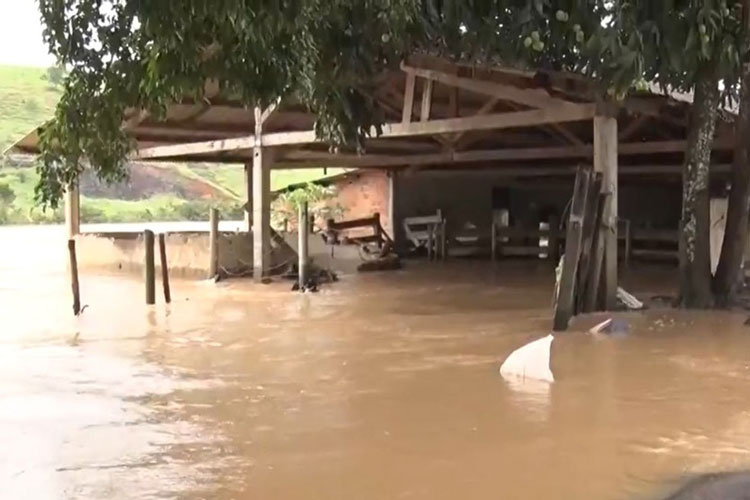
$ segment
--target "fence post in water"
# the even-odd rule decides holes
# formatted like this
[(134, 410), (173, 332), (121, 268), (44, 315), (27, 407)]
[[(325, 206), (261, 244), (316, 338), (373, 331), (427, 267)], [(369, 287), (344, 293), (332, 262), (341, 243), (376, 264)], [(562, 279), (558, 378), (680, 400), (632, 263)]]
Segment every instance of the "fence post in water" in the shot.
[(78, 270), (75, 240), (70, 238), (68, 241), (68, 247), (70, 263), (71, 282), (73, 298), (73, 309), (74, 315), (78, 316), (81, 310), (80, 297), (78, 274)]
[(209, 279), (215, 278), (218, 273), (219, 263), (219, 249), (218, 240), (219, 234), (218, 230), (219, 222), (219, 213), (217, 208), (210, 208), (210, 244), (209, 253), (210, 257), (209, 268)]
[(155, 304), (155, 269), (154, 246), (154, 233), (150, 230), (144, 230), (145, 262), (144, 261), (145, 274), (146, 305), (151, 305)]
[(161, 233), (158, 237), (160, 256), (160, 261), (162, 273), (162, 280), (165, 303), (171, 303), (171, 294), (169, 280), (169, 275), (167, 259), (166, 248), (165, 234)]
[(307, 282), (308, 245), (308, 225), (309, 221), (308, 214), (308, 205), (306, 201), (302, 201), (299, 209), (298, 220), (298, 272), (299, 288), (302, 292)]

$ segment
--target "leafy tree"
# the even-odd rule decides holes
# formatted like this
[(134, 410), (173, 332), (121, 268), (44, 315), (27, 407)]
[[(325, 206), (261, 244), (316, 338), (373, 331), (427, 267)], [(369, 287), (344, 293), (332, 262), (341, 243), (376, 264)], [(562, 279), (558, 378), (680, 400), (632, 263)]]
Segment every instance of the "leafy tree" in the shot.
[(740, 82), (739, 111), (735, 126), (735, 148), (726, 225), (721, 255), (714, 281), (714, 290), (716, 298), (720, 305), (729, 305), (733, 300), (737, 292), (739, 282), (738, 273), (742, 268), (745, 247), (748, 236), (748, 212), (750, 208), (750, 154), (746, 138), (750, 132), (750, 0), (742, 0), (743, 17), (741, 45), (742, 63)]
[(58, 65), (47, 68), (44, 78), (48, 81), (51, 87), (56, 88), (61, 86), (64, 84), (66, 71), (64, 67)]

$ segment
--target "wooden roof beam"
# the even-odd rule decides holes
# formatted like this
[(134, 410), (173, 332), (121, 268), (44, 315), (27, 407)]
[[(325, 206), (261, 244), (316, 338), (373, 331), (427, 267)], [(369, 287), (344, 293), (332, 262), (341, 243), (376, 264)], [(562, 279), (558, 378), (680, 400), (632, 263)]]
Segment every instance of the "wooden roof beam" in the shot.
[[(542, 148), (513, 148), (459, 152), (447, 152), (417, 155), (374, 155), (334, 154), (321, 151), (288, 151), (281, 156), (285, 161), (299, 162), (304, 165), (309, 163), (358, 168), (427, 165), (447, 163), (469, 163), (491, 161), (512, 161), (568, 159), (590, 157), (593, 153), (593, 145), (582, 146), (548, 147)], [(683, 152), (686, 146), (686, 141), (661, 141), (657, 142), (638, 142), (619, 145), (619, 156), (630, 156), (643, 154), (672, 153)], [(714, 145), (714, 149), (731, 149), (731, 142), (719, 142)]]
[[(597, 108), (594, 104), (567, 105), (554, 108), (456, 118), (407, 123), (387, 124), (382, 127), (382, 133), (379, 137), (374, 129), (370, 132), (373, 137), (387, 138), (394, 137), (427, 136), (469, 131), (530, 127), (552, 123), (587, 120), (593, 118)], [(177, 157), (188, 154), (206, 154), (252, 148), (258, 145), (254, 136), (181, 144), (140, 150), (137, 154), (137, 158)], [(314, 130), (309, 131), (285, 132), (263, 134), (261, 142), (263, 146), (279, 146), (319, 142)]]
[(402, 63), (402, 68), (408, 75), (412, 74), (424, 78), (431, 79), (443, 84), (472, 92), (513, 102), (535, 108), (549, 108), (559, 106), (570, 105), (571, 101), (552, 97), (546, 91), (538, 89), (520, 89), (516, 87), (486, 80), (467, 78), (438, 71), (413, 67)]

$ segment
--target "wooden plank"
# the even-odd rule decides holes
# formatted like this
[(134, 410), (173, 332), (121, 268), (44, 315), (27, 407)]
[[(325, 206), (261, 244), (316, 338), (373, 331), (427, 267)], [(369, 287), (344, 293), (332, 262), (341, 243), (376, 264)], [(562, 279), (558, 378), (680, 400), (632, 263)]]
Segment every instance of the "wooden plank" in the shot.
[(155, 266), (154, 243), (154, 233), (150, 230), (145, 230), (143, 234), (144, 247), (145, 249), (144, 256), (145, 260), (144, 264), (145, 290), (146, 304), (151, 305), (155, 304)]
[(166, 238), (164, 233), (160, 233), (158, 236), (158, 240), (160, 257), (160, 265), (162, 273), (162, 281), (165, 303), (171, 303), (171, 293), (169, 281), (169, 273), (166, 249)]
[(578, 290), (576, 304), (576, 314), (585, 310), (585, 296), (591, 270), (596, 239), (599, 205), (599, 194), (601, 190), (602, 179), (601, 174), (595, 173), (590, 184), (587, 196), (587, 202), (584, 217), (581, 255), (578, 276)]
[[(380, 137), (375, 129), (371, 130), (371, 136), (383, 138), (434, 135), (476, 130), (498, 130), (510, 128), (519, 128), (557, 122), (566, 122), (587, 120), (593, 118), (595, 111), (595, 104), (579, 104), (555, 108), (476, 116), (384, 125)], [(156, 158), (169, 158), (187, 155), (194, 155), (251, 149), (261, 143), (265, 146), (278, 146), (313, 143), (318, 142), (315, 130), (304, 131), (284, 132), (262, 134), (262, 141), (256, 140), (255, 136), (242, 137), (155, 147), (138, 150), (137, 157), (141, 159)]]
[[(494, 97), (491, 98), (480, 107), (474, 115), (476, 116), (481, 115), (487, 114), (492, 111), (500, 100), (499, 98)], [(456, 134), (452, 139), (454, 143), (457, 150), (465, 145), (460, 142), (468, 132), (462, 132)]]
[(446, 85), (463, 89), (472, 92), (514, 102), (535, 108), (548, 108), (569, 105), (570, 101), (552, 97), (545, 90), (535, 89), (524, 89), (492, 81), (462, 77), (439, 71), (413, 67), (402, 63), (402, 69), (409, 75), (413, 75), (434, 80)]
[(600, 292), (602, 270), (605, 250), (606, 230), (602, 221), (604, 213), (609, 210), (607, 205), (612, 202), (609, 193), (600, 193), (598, 199), (598, 209), (596, 223), (597, 230), (594, 237), (592, 257), (592, 267), (586, 289), (586, 295), (584, 299), (584, 312), (594, 312), (597, 308), (597, 303)]
[(433, 92), (433, 80), (429, 79), (425, 79), (423, 84), (422, 97), (420, 116), (420, 121), (424, 122), (429, 120), (431, 115), (431, 108)]
[(595, 116), (594, 121), (594, 171), (602, 173), (602, 191), (610, 194), (610, 202), (602, 216), (606, 227), (604, 263), (604, 274), (605, 292), (607, 309), (612, 310), (617, 306), (617, 300), (616, 296), (618, 285), (618, 246), (617, 229), (618, 207), (618, 152), (617, 119), (605, 116)]
[(373, 216), (369, 217), (349, 220), (345, 221), (338, 221), (328, 220), (328, 226), (329, 228), (335, 231), (339, 231), (362, 227), (372, 227), (377, 220), (377, 216)]
[(407, 74), (405, 87), (403, 108), (402, 111), (402, 123), (410, 123), (412, 118), (413, 112), (414, 97), (416, 82), (416, 78), (414, 74)]
[(618, 139), (620, 142), (625, 141), (632, 137), (636, 133), (648, 122), (649, 118), (647, 115), (640, 115), (631, 121), (618, 135)]
[(568, 224), (565, 251), (558, 295), (556, 305), (553, 326), (553, 330), (557, 332), (566, 330), (574, 311), (577, 273), (580, 255), (582, 239), (583, 221), (591, 174), (589, 170), (581, 168), (576, 175), (574, 191)]
[(298, 216), (298, 285), (301, 292), (305, 291), (307, 284), (307, 273), (309, 255), (308, 254), (308, 242), (309, 230), (308, 225), (309, 221), (308, 216), (308, 205), (306, 200), (300, 204)]

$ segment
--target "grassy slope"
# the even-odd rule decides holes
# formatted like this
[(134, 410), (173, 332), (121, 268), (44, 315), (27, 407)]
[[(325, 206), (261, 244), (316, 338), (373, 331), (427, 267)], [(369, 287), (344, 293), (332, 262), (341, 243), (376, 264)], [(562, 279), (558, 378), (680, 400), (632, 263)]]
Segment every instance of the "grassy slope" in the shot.
[(56, 103), (60, 95), (60, 91), (49, 87), (48, 83), (43, 78), (46, 72), (41, 68), (28, 68), (12, 66), (0, 66), (0, 150), (4, 150), (31, 130), (53, 116)]
[[(60, 90), (51, 87), (44, 78), (46, 70), (42, 68), (31, 68), (0, 65), (0, 152), (4, 150), (35, 127), (53, 117), (55, 105), (60, 95)], [(88, 213), (109, 220), (133, 221), (155, 217), (178, 218), (190, 213), (184, 208), (180, 210), (175, 209), (191, 200), (183, 200), (169, 193), (161, 194), (145, 200), (129, 201), (86, 197), (84, 192), (82, 207), (84, 215)], [(218, 189), (230, 199), (241, 200), (244, 196), (244, 173), (241, 165), (176, 164), (174, 168), (183, 177), (204, 182)], [(0, 182), (9, 184), (16, 196), (13, 207), (19, 214), (37, 214), (35, 218), (44, 219), (51, 217), (40, 217), (41, 211), (34, 207), (34, 187), (39, 177), (33, 169), (3, 167), (0, 162)], [(275, 171), (272, 175), (272, 189), (276, 190), (288, 185), (312, 180), (323, 177), (323, 169), (305, 169), (301, 170)], [(329, 169), (327, 175), (338, 174), (342, 169)]]

